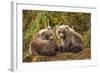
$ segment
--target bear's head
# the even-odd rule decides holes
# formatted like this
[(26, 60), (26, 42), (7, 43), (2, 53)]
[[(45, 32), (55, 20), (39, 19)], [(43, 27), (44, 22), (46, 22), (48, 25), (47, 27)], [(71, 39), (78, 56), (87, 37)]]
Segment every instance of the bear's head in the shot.
[(56, 33), (58, 38), (63, 39), (64, 39), (69, 31), (70, 27), (67, 25), (59, 25), (61, 26), (56, 26)]
[(45, 28), (47, 29), (41, 29), (38, 34), (39, 36), (42, 40), (53, 40), (52, 31), (50, 28)]

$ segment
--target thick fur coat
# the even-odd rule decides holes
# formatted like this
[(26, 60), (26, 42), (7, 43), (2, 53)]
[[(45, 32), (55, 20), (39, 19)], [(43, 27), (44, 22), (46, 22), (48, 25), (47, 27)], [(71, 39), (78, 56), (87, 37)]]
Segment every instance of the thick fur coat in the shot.
[(72, 52), (76, 53), (80, 51), (84, 48), (83, 39), (82, 41), (82, 36), (74, 30), (67, 25), (61, 25), (57, 27), (56, 32), (58, 39), (61, 39), (61, 43), (60, 50), (62, 52)]
[(52, 31), (49, 29), (42, 29), (34, 36), (33, 37), (32, 41), (30, 42), (29, 49), (29, 53), (32, 55), (37, 55), (50, 56), (56, 55), (56, 51), (57, 47), (56, 43), (53, 39), (52, 35)]

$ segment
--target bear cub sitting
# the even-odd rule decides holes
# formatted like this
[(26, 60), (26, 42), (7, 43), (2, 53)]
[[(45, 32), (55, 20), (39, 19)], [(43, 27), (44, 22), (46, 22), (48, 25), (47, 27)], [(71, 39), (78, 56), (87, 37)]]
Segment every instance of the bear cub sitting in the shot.
[(57, 27), (56, 28), (56, 32), (58, 39), (61, 39), (61, 43), (60, 50), (58, 51), (63, 52), (71, 52), (76, 53), (81, 51), (84, 47), (83, 40), (82, 41), (82, 36), (74, 30), (67, 25), (61, 25)]
[(52, 34), (52, 30), (49, 28), (45, 28), (47, 29), (42, 29), (34, 36), (33, 37), (32, 41), (30, 43), (29, 47), (29, 51), (30, 55), (39, 55), (48, 56), (52, 56), (56, 55), (56, 49), (58, 48), (56, 43), (53, 39)]

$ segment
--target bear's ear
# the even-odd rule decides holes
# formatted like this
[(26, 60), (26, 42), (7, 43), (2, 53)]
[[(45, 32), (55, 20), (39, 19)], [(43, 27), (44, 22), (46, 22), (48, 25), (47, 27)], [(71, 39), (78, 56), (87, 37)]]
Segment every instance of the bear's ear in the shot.
[(44, 35), (46, 33), (42, 32), (41, 35)]
[(68, 29), (68, 27), (65, 28)]
[(58, 24), (55, 28), (57, 29), (59, 26)]
[(66, 29), (69, 29), (69, 27), (70, 26), (66, 25)]
[(51, 30), (51, 28), (52, 27), (48, 26), (48, 30)]

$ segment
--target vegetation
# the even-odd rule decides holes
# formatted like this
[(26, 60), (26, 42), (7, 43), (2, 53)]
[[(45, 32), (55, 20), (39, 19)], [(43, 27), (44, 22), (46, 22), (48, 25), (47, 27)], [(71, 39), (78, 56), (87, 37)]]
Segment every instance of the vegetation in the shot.
[[(91, 37), (90, 39), (91, 33), (91, 14), (89, 13), (72, 12), (60, 12), (56, 11), (58, 12), (54, 11), (43, 11), (27, 10), (23, 10), (23, 59), (24, 61), (24, 57), (27, 53), (29, 46), (30, 40), (32, 39), (32, 35), (33, 37), (39, 30), (43, 28), (47, 28), (48, 26), (53, 27), (58, 26), (56, 25), (61, 25), (62, 23), (66, 23), (65, 24), (70, 26), (71, 27), (76, 31), (82, 35), (83, 36), (84, 44), (85, 42), (85, 47), (86, 49), (81, 52), (77, 54), (69, 53), (60, 54), (52, 58), (53, 60), (57, 59), (55, 60), (63, 60), (67, 59), (65, 60), (72, 59), (79, 59), (77, 58), (81, 56), (86, 53), (87, 53), (86, 50), (87, 52), (88, 50), (88, 54), (84, 57), (86, 59), (92, 57), (90, 56), (91, 54), (90, 49)], [(36, 59), (40, 59), (41, 62), (41, 58), (44, 62), (47, 58), (47, 61), (51, 59), (49, 58), (46, 57), (46, 58), (43, 56), (36, 56), (31, 58), (34, 58), (32, 59), (36, 58), (35, 61), (40, 61)], [(69, 58), (66, 58), (67, 56)], [(64, 56), (65, 58), (63, 58)], [(82, 60), (82, 57), (81, 58)]]

